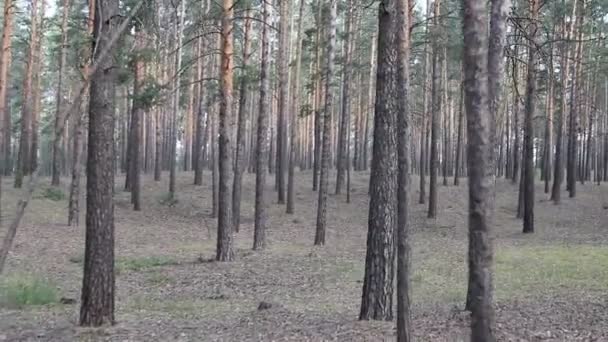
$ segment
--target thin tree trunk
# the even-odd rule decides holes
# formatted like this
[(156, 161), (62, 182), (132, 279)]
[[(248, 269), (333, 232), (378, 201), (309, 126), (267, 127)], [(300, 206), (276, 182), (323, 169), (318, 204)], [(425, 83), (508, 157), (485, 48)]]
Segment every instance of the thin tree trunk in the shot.
[[(249, 95), (249, 88), (246, 74), (241, 77), (239, 94), (240, 94), (239, 102), (238, 117), (236, 149), (232, 198), (233, 220), (233, 227), (235, 232), (239, 232), (240, 220), (241, 189), (242, 179), (242, 175), (244, 171), (245, 163), (245, 145), (246, 113)], [(252, 21), (249, 17), (251, 16), (251, 9), (248, 8), (245, 13), (244, 29), (243, 58), (242, 69), (246, 73), (249, 69), (249, 63), (251, 52), (251, 27)]]
[(7, 89), (9, 77), (8, 71), (12, 60), (11, 48), (13, 28), (13, 19), (15, 11), (15, 5), (14, 0), (5, 0), (4, 5), (1, 46), (0, 57), (0, 174), (8, 175), (11, 171), (10, 163), (11, 141), (11, 111), (7, 107)]
[(173, 94), (172, 112), (170, 122), (170, 164), (169, 196), (172, 200), (176, 198), (176, 180), (177, 164), (176, 160), (177, 156), (176, 150), (177, 146), (177, 119), (180, 106), (180, 91), (181, 77), (182, 55), (182, 42), (184, 26), (185, 6), (185, 0), (181, 0), (176, 14), (177, 18), (175, 30), (175, 40), (176, 44), (175, 61), (175, 74), (172, 88)]
[(286, 214), (293, 214), (295, 205), (295, 166), (297, 162), (297, 149), (299, 144), (298, 135), (300, 104), (299, 100), (300, 92), (302, 52), (303, 37), (302, 36), (302, 25), (304, 18), (304, 0), (299, 0), (299, 14), (297, 24), (296, 51), (295, 54), (296, 59), (294, 69), (294, 75), (291, 86), (291, 109), (292, 113), (291, 118), (291, 135), (288, 177), (287, 202), (286, 209)]
[(232, 135), (233, 129), (232, 106), (233, 96), (232, 92), (233, 82), (233, 76), (232, 72), (233, 68), (233, 0), (223, 0), (222, 14), (221, 53), (220, 86), (221, 94), (219, 117), (219, 187), (217, 245), (216, 261), (230, 261), (234, 258), (232, 228), (233, 227), (231, 198), (232, 192), (231, 182), (232, 154)]
[(331, 111), (333, 107), (334, 99), (334, 95), (332, 87), (332, 81), (334, 77), (334, 71), (335, 67), (334, 63), (336, 35), (337, 7), (337, 0), (329, 0), (329, 16), (327, 24), (328, 28), (327, 47), (327, 60), (325, 80), (326, 84), (324, 109), (321, 162), (320, 172), (316, 230), (314, 242), (315, 245), (325, 245), (327, 205), (329, 178), (331, 140)]
[[(266, 175), (266, 169), (268, 154), (268, 117), (270, 88), (269, 79), (269, 52), (270, 28), (266, 25), (262, 25), (261, 52), (260, 79), (260, 93), (258, 117), (257, 134), (256, 163), (256, 183), (254, 240), (253, 249), (256, 250), (264, 249), (266, 245), (266, 202), (265, 197)], [(263, 13), (262, 22), (267, 23), (269, 19), (270, 3), (266, 1), (263, 4)]]
[[(68, 47), (68, 18), (71, 5), (70, 0), (63, 0), (63, 4), (61, 27), (61, 43), (56, 88), (56, 102), (55, 121), (54, 132), (60, 132), (60, 123), (63, 121), (60, 115), (62, 109), (63, 99), (63, 79)], [(59, 186), (60, 182), (60, 157), (61, 159), (60, 152), (66, 152), (64, 151), (60, 151), (61, 143), (61, 136), (54, 133), (53, 138), (52, 165), (52, 179), (51, 184), (54, 186)]]
[(440, 126), (442, 109), (441, 102), (441, 61), (438, 41), (441, 30), (439, 22), (439, 18), (441, 14), (441, 4), (440, 0), (435, 0), (434, 5), (433, 30), (433, 37), (434, 45), (432, 51), (432, 89), (431, 93), (432, 101), (431, 126), (430, 168), (430, 184), (429, 197), (428, 218), (436, 218), (437, 212), (437, 182), (439, 162), (439, 150)]

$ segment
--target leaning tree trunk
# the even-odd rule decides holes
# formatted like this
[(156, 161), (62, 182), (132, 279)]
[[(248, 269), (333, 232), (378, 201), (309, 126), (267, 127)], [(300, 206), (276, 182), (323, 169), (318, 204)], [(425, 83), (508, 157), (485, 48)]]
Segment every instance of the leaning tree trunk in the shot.
[(221, 261), (231, 261), (234, 257), (232, 231), (232, 210), (231, 199), (232, 191), (231, 186), (232, 150), (231, 143), (233, 127), (232, 109), (233, 65), (233, 0), (223, 0), (222, 14), (220, 85), (221, 97), (219, 115), (219, 164), (218, 219), (216, 260)]
[(331, 112), (333, 107), (334, 95), (332, 87), (332, 83), (335, 67), (334, 63), (336, 35), (337, 7), (337, 0), (329, 0), (329, 6), (330, 8), (328, 22), (327, 52), (327, 61), (325, 79), (326, 84), (322, 138), (322, 146), (318, 201), (316, 229), (314, 243), (316, 245), (325, 245), (326, 226), (327, 204), (329, 180), (331, 132)]
[(91, 77), (90, 91), (87, 177), (86, 243), (84, 261), (84, 271), (80, 315), (80, 326), (98, 326), (114, 323), (115, 292), (114, 261), (114, 213), (113, 194), (114, 172), (113, 164), (114, 156), (114, 99), (117, 69), (111, 55), (104, 55), (104, 50), (112, 48), (110, 38), (117, 32), (118, 8), (118, 0), (96, 0), (95, 7), (93, 59), (98, 66)]

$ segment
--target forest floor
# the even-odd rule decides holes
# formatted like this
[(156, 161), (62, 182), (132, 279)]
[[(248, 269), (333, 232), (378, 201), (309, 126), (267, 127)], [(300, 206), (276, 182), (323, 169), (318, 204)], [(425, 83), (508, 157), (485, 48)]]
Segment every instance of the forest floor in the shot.
[[(297, 174), (296, 215), (286, 215), (284, 205), (277, 205), (276, 194), (269, 185), (268, 249), (252, 252), (254, 183), (253, 175), (245, 175), (241, 231), (235, 235), (237, 260), (229, 263), (208, 262), (214, 257), (216, 221), (210, 217), (211, 195), (208, 172), (203, 187), (193, 187), (191, 174), (181, 173), (178, 178), (178, 203), (165, 204), (167, 174), (159, 184), (145, 176), (142, 212), (132, 212), (127, 192), (118, 191), (116, 197), (117, 310), (115, 326), (98, 329), (77, 328), (84, 244), (84, 215), (79, 229), (65, 226), (67, 200), (54, 201), (42, 196), (50, 180), (43, 179), (20, 228), (3, 278), (35, 277), (51, 284), (67, 304), (0, 308), (0, 341), (367, 341), (394, 340), (394, 322), (358, 322), (366, 245), (368, 202), (368, 173), (353, 173), (352, 203), (346, 204), (344, 195), (331, 195), (328, 206), (327, 246), (313, 247), (317, 194), (310, 189), (311, 172)], [(499, 341), (608, 341), (608, 185), (579, 184), (577, 199), (569, 199), (564, 192), (562, 204), (557, 207), (548, 201), (539, 182), (536, 192), (536, 232), (528, 236), (521, 233), (521, 221), (516, 219), (517, 186), (501, 179), (497, 182), (495, 271), (497, 335)], [(467, 265), (467, 191), (465, 185), (458, 186), (439, 186), (438, 219), (426, 219), (426, 205), (417, 204), (418, 191), (412, 191), (412, 244), (413, 328), (416, 341), (467, 341), (468, 315), (462, 312), (466, 289)], [(19, 194), (7, 178), (3, 185), (4, 221), (8, 223)], [(257, 310), (262, 301), (272, 304), (270, 309)], [(117, 189), (121, 189), (124, 179), (117, 178)], [(418, 180), (414, 177), (412, 189), (417, 189)]]

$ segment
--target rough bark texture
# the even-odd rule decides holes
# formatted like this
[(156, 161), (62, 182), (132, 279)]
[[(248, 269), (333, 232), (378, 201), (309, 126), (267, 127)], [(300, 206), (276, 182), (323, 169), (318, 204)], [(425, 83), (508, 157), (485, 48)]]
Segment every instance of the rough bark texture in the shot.
[(398, 52), (395, 42), (396, 29), (386, 6), (380, 5), (379, 10), (379, 23), (376, 89), (377, 100), (375, 106), (373, 149), (370, 180), (370, 194), (366, 259), (361, 308), (359, 318), (363, 320), (393, 320), (393, 289), (395, 248), (394, 237), (398, 222), (397, 194), (398, 166), (397, 137), (397, 78)]
[(61, 136), (56, 133), (62, 130), (60, 126), (63, 121), (61, 117), (61, 113), (63, 102), (63, 91), (64, 69), (68, 52), (68, 18), (71, 5), (70, 0), (63, 0), (62, 4), (61, 39), (61, 44), (59, 60), (56, 90), (56, 103), (55, 120), (52, 159), (52, 177), (51, 184), (57, 187), (60, 183), (60, 153), (65, 151), (60, 151), (61, 147)]
[(397, 85), (395, 97), (399, 100), (396, 114), (398, 127), (397, 132), (398, 154), (398, 197), (397, 248), (397, 342), (408, 342), (412, 340), (411, 331), (410, 290), (410, 259), (411, 251), (409, 243), (409, 224), (408, 219), (410, 148), (409, 123), (410, 119), (409, 104), (409, 57), (410, 39), (409, 35), (411, 22), (408, 0), (393, 0), (396, 11), (389, 20), (395, 21), (396, 39), (395, 44), (398, 50)]
[(276, 168), (278, 203), (285, 204), (285, 174), (287, 166), (286, 159), (286, 148), (287, 144), (286, 129), (286, 124), (287, 112), (289, 109), (288, 87), (289, 89), (289, 53), (290, 37), (289, 16), (290, 12), (289, 7), (290, 0), (281, 0), (279, 3), (279, 37), (278, 76), (279, 97), (278, 101), (276, 147)]
[(247, 9), (245, 13), (244, 26), (244, 31), (243, 56), (242, 69), (245, 73), (241, 78), (239, 96), (238, 116), (236, 150), (232, 199), (233, 217), (233, 227), (236, 233), (239, 231), (240, 221), (241, 188), (242, 180), (242, 176), (245, 166), (245, 143), (246, 115), (249, 93), (247, 74), (249, 67), (249, 63), (251, 52), (251, 17), (251, 10)]
[[(265, 197), (266, 173), (266, 161), (268, 157), (268, 121), (269, 99), (269, 50), (270, 30), (267, 25), (262, 25), (261, 55), (260, 76), (260, 92), (257, 134), (256, 163), (256, 178), (255, 211), (254, 241), (253, 248), (255, 250), (264, 249), (266, 245), (266, 202)], [(264, 2), (263, 7), (263, 22), (267, 22), (269, 16), (270, 6), (268, 2)]]
[(37, 44), (38, 38), (38, 10), (39, 0), (33, 0), (31, 3), (31, 21), (29, 45), (28, 50), (24, 74), (23, 89), (23, 101), (21, 118), (19, 147), (17, 159), (17, 164), (14, 184), (15, 188), (21, 188), (23, 181), (23, 177), (31, 172), (32, 130), (32, 121), (34, 100), (33, 91), (34, 76), (33, 73), (35, 69)]
[(232, 92), (233, 82), (233, 25), (232, 21), (233, 17), (233, 0), (223, 0), (223, 6), (221, 42), (221, 58), (220, 81), (221, 95), (219, 115), (219, 175), (217, 249), (216, 258), (219, 261), (230, 261), (234, 258), (232, 228), (232, 206), (231, 199), (232, 191), (231, 187), (232, 151), (232, 134), (233, 130), (232, 105), (233, 96)]
[(299, 99), (301, 86), (300, 85), (302, 57), (302, 46), (303, 42), (302, 31), (305, 0), (299, 0), (299, 13), (297, 25), (296, 50), (295, 58), (294, 75), (291, 86), (291, 109), (292, 113), (291, 118), (290, 141), (290, 150), (289, 161), (288, 180), (287, 197), (286, 214), (293, 214), (295, 207), (295, 166), (297, 162), (297, 151), (299, 143), (298, 136), (299, 117), (300, 107)]
[(175, 31), (175, 42), (176, 46), (175, 59), (175, 74), (173, 88), (172, 110), (170, 122), (170, 132), (169, 165), (170, 169), (169, 190), (169, 195), (171, 199), (175, 198), (177, 163), (176, 164), (177, 132), (177, 119), (180, 106), (180, 88), (181, 78), (182, 56), (182, 45), (184, 24), (185, 8), (185, 0), (181, 0), (178, 9)]
[(352, 75), (352, 57), (354, 45), (354, 40), (353, 29), (355, 17), (355, 7), (354, 0), (349, 0), (348, 5), (348, 12), (346, 15), (346, 22), (344, 42), (346, 50), (344, 54), (345, 62), (344, 60), (342, 87), (343, 87), (342, 94), (341, 116), (340, 125), (338, 147), (337, 173), (335, 194), (340, 194), (344, 185), (346, 172), (349, 162), (348, 155), (349, 145), (347, 144), (348, 138), (347, 134), (350, 125), (351, 107), (350, 103)]
[(113, 58), (108, 55), (104, 56), (103, 51), (110, 48), (110, 37), (114, 36), (118, 14), (118, 0), (97, 0), (95, 4), (94, 37), (94, 60), (98, 66), (91, 77), (90, 92), (87, 179), (86, 241), (80, 315), (80, 326), (97, 326), (114, 323), (115, 278), (114, 273), (114, 214), (113, 193), (114, 171), (113, 165), (114, 155), (114, 99), (117, 68), (113, 64)]
[(427, 214), (428, 218), (435, 218), (437, 214), (437, 182), (439, 163), (439, 148), (441, 113), (442, 109), (441, 90), (441, 65), (439, 43), (440, 28), (439, 17), (441, 15), (440, 6), (441, 8), (440, 0), (435, 0), (434, 5), (433, 30), (432, 70), (432, 88), (431, 92), (432, 102), (431, 125), (430, 167), (429, 205)]
[[(467, 115), (467, 149), (469, 181), (469, 254), (471, 329), (471, 342), (494, 342), (494, 313), (492, 305), (492, 259), (493, 255), (491, 229), (493, 215), (494, 183), (492, 174), (488, 172), (491, 164), (493, 150), (492, 127), (492, 115), (489, 110), (488, 84), (487, 23), (485, 3), (474, 0), (464, 0), (464, 15), (463, 24), (464, 44), (465, 104)], [(493, 0), (493, 7), (502, 1)]]
[(14, 0), (5, 0), (4, 2), (1, 49), (0, 54), (0, 174), (6, 174), (10, 173), (9, 163), (11, 147), (10, 146), (11, 125), (10, 110), (7, 110), (6, 100), (9, 75), (8, 72), (12, 57), (11, 49), (13, 26), (13, 20), (15, 8)]
[(533, 120), (535, 111), (536, 81), (536, 62), (537, 58), (536, 43), (536, 38), (538, 29), (536, 21), (538, 18), (539, 0), (529, 0), (529, 7), (531, 22), (528, 27), (528, 38), (530, 41), (528, 51), (528, 62), (526, 88), (524, 131), (524, 148), (525, 152), (524, 169), (524, 184), (523, 203), (524, 207), (523, 216), (523, 233), (534, 233), (534, 180), (535, 176), (534, 161), (534, 129)]
[[(564, 163), (563, 160), (563, 149), (564, 123), (566, 118), (567, 96), (568, 83), (569, 79), (570, 53), (567, 42), (563, 42), (561, 53), (560, 67), (563, 71), (561, 73), (561, 89), (560, 104), (557, 119), (558, 126), (557, 131), (555, 151), (554, 173), (551, 198), (555, 204), (559, 204), (561, 200), (561, 186), (563, 182)], [(569, 40), (573, 33), (574, 25), (571, 25), (567, 31), (566, 17), (565, 14), (562, 23), (562, 38)], [(576, 17), (577, 0), (574, 0), (571, 21)]]
[(336, 34), (337, 6), (337, 0), (329, 0), (328, 34), (327, 41), (327, 60), (325, 80), (327, 82), (325, 94), (325, 98), (323, 126), (323, 131), (321, 161), (319, 185), (319, 192), (317, 214), (316, 230), (314, 242), (315, 245), (325, 245), (326, 226), (327, 204), (329, 181), (329, 175), (331, 147), (331, 111), (333, 107), (334, 99), (334, 95), (332, 87), (332, 81), (334, 77), (334, 71), (335, 67), (334, 63)]

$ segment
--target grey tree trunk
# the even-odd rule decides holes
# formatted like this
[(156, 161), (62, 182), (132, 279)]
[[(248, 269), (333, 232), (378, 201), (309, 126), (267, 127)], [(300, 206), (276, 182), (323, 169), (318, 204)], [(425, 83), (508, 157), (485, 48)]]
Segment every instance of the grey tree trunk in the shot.
[(334, 101), (334, 93), (332, 87), (332, 81), (335, 75), (335, 67), (334, 63), (335, 53), (336, 32), (337, 10), (337, 0), (329, 0), (329, 15), (327, 24), (328, 28), (327, 45), (327, 49), (326, 53), (327, 61), (325, 78), (326, 84), (324, 109), (322, 146), (319, 186), (319, 191), (316, 228), (314, 243), (316, 245), (325, 245), (327, 205), (329, 181), (329, 177), (331, 140), (331, 113)]
[[(256, 182), (254, 239), (253, 249), (256, 250), (264, 249), (266, 245), (266, 201), (265, 197), (266, 175), (266, 169), (268, 154), (268, 132), (269, 88), (269, 52), (270, 28), (266, 25), (262, 25), (261, 54), (260, 77), (260, 93), (257, 132), (256, 165)], [(267, 23), (269, 18), (270, 4), (266, 0), (263, 4), (263, 13), (262, 22)]]

